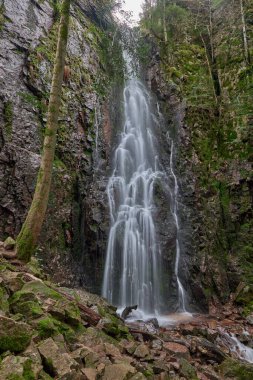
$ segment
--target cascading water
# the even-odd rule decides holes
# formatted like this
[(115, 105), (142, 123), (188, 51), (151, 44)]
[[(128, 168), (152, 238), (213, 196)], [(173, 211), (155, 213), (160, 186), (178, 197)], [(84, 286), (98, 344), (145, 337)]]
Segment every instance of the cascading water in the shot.
[(184, 312), (186, 312), (186, 293), (179, 277), (179, 264), (181, 253), (180, 243), (179, 238), (179, 232), (180, 230), (178, 218), (178, 183), (177, 178), (175, 174), (173, 166), (174, 148), (174, 142), (168, 137), (168, 141), (169, 139), (171, 147), (170, 160), (170, 170), (174, 183), (174, 196), (171, 198), (173, 199), (172, 206), (172, 212), (175, 222), (177, 231), (176, 244), (176, 255), (174, 273), (175, 273), (178, 289), (178, 293), (179, 311)]
[(137, 304), (139, 310), (145, 314), (159, 313), (159, 285), (160, 258), (152, 213), (154, 207), (153, 196), (153, 188), (155, 180), (162, 174), (158, 169), (157, 158), (154, 146), (154, 137), (152, 131), (152, 124), (153, 116), (150, 110), (149, 96), (143, 85), (135, 78), (130, 78), (124, 90), (125, 125), (119, 145), (116, 150), (114, 161), (114, 170), (107, 187), (112, 223), (109, 238), (103, 285), (103, 295), (112, 303), (120, 308)]
[[(155, 182), (167, 176), (160, 168), (157, 152), (155, 147), (154, 126), (157, 120), (151, 109), (151, 98), (145, 86), (133, 75), (128, 81), (124, 90), (124, 103), (125, 123), (118, 147), (115, 152), (113, 173), (109, 180), (107, 190), (110, 209), (111, 223), (104, 274), (102, 295), (111, 303), (118, 307), (119, 311), (128, 306), (138, 305), (139, 317), (159, 316), (161, 307), (162, 297), (161, 293), (162, 261), (159, 246), (156, 240), (156, 234), (153, 217), (154, 208), (153, 191)], [(171, 211), (176, 225), (178, 235), (179, 227), (177, 212), (178, 205), (177, 201), (178, 189), (177, 179), (173, 169), (173, 142), (171, 142), (171, 148), (170, 169), (174, 187), (170, 192), (173, 199), (173, 206)], [(185, 297), (185, 292), (178, 275), (180, 255), (180, 246), (178, 237), (176, 243), (175, 273), (177, 280), (180, 311), (186, 312)]]

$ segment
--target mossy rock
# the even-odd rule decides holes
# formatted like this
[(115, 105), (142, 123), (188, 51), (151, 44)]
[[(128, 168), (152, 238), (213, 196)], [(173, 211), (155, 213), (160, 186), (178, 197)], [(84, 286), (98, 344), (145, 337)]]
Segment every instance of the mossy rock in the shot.
[(30, 293), (36, 294), (38, 298), (43, 300), (47, 298), (52, 298), (50, 299), (59, 300), (64, 298), (61, 295), (61, 294), (47, 286), (44, 282), (38, 280), (36, 281), (32, 281), (25, 284), (19, 292), (19, 294)]
[(185, 377), (186, 379), (193, 380), (198, 380), (197, 374), (195, 369), (188, 361), (183, 358), (181, 358), (180, 361), (180, 371), (181, 375)]
[(106, 313), (106, 317), (101, 320), (100, 323), (101, 323), (103, 327), (102, 328), (105, 333), (109, 335), (118, 340), (123, 339), (131, 339), (131, 334), (130, 336), (129, 330), (122, 322), (119, 318), (108, 313)]
[(16, 244), (15, 240), (11, 237), (8, 237), (4, 242), (4, 247), (6, 250), (10, 250), (14, 249)]
[(24, 293), (21, 291), (17, 291), (13, 296), (10, 301), (10, 307), (13, 313), (18, 314), (18, 313), (23, 315), (25, 319), (29, 319), (36, 318), (42, 315), (43, 311), (40, 306), (37, 296), (30, 292)]
[(0, 310), (4, 312), (8, 312), (9, 310), (9, 304), (8, 300), (9, 296), (6, 290), (3, 286), (0, 286)]
[(37, 324), (37, 329), (39, 336), (43, 339), (51, 337), (56, 334), (58, 334), (58, 328), (56, 322), (53, 318), (49, 317), (45, 317), (45, 318), (40, 319)]
[(229, 378), (239, 380), (249, 380), (253, 379), (253, 365), (244, 363), (235, 360), (229, 359), (227, 359), (219, 366), (220, 372), (224, 378)]
[(24, 323), (20, 322), (16, 322), (12, 319), (0, 315), (0, 353), (3, 352), (8, 351), (17, 353), (23, 351), (29, 344), (31, 340), (32, 334), (33, 332), (30, 326)]
[(80, 324), (76, 326), (73, 328), (67, 324), (54, 318), (50, 316), (46, 316), (43, 318), (41, 318), (35, 321), (36, 325), (36, 329), (38, 332), (38, 334), (41, 339), (45, 339), (57, 335), (62, 334), (64, 337), (66, 342), (71, 343), (73, 343), (77, 341), (80, 335), (85, 333), (86, 329)]
[(48, 309), (48, 312), (54, 317), (60, 320), (61, 321), (65, 322), (70, 325), (74, 326), (78, 326), (81, 322), (81, 318), (79, 309), (76, 304), (75, 302), (71, 302), (63, 299), (58, 301)]

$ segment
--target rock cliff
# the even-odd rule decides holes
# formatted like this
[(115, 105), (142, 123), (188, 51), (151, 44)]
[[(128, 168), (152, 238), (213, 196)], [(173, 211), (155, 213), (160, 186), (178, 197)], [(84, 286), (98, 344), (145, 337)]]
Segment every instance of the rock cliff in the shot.
[[(92, 282), (93, 290), (100, 291), (102, 263), (106, 245), (109, 216), (105, 191), (112, 130), (112, 125), (117, 120), (110, 100), (118, 93), (114, 82), (120, 83), (122, 79), (121, 51), (116, 38), (112, 47), (112, 40), (115, 28), (110, 12), (106, 8), (106, 4), (93, 1), (76, 1), (71, 10), (71, 23), (64, 77), (63, 95), (57, 149), (54, 164), (53, 183), (46, 220), (40, 242), (38, 254), (46, 267), (58, 282), (85, 284), (88, 288)], [(50, 1), (26, 1), (4, 0), (0, 4), (1, 14), (0, 43), (1, 55), (0, 78), (1, 83), (0, 98), (0, 216), (0, 237), (17, 236), (32, 199), (40, 158), (40, 154), (46, 119), (46, 109), (48, 100), (58, 25), (58, 2)], [(85, 276), (82, 269), (85, 265)]]

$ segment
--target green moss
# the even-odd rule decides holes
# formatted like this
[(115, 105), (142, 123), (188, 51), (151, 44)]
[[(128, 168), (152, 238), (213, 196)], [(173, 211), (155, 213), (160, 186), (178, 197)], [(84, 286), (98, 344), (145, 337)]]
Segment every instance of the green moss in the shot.
[(224, 378), (230, 378), (238, 380), (251, 380), (253, 377), (253, 365), (248, 364), (239, 362), (231, 359), (226, 359), (220, 366), (220, 371)]
[(9, 296), (5, 289), (5, 288), (0, 285), (0, 310), (5, 311), (3, 312), (8, 312), (9, 310), (9, 304), (8, 300)]
[(37, 327), (38, 333), (41, 338), (44, 339), (48, 338), (56, 334), (58, 334), (59, 330), (58, 329), (58, 324), (56, 320), (50, 317), (48, 317), (43, 319), (42, 319), (38, 322)]
[(25, 319), (31, 319), (36, 318), (42, 315), (43, 311), (40, 306), (37, 299), (36, 298), (32, 293), (26, 293), (24, 294), (17, 291), (10, 301), (10, 306), (12, 310), (13, 311), (17, 314), (19, 314), (23, 315)]
[(35, 252), (36, 246), (34, 242), (34, 237), (33, 237), (31, 229), (24, 223), (20, 232), (16, 240), (17, 254), (18, 258), (22, 261), (26, 262), (30, 262), (29, 261), (32, 255)]
[(16, 336), (12, 336), (10, 331), (10, 335), (1, 336), (0, 339), (0, 352), (10, 351), (13, 352), (17, 353), (23, 351), (28, 345), (31, 339), (31, 335), (24, 331), (20, 331), (18, 335)]
[(8, 375), (7, 380), (25, 380), (23, 376), (22, 375), (14, 374), (10, 374), (12, 375)]
[(23, 376), (25, 380), (35, 380), (36, 378), (36, 377), (32, 369), (32, 365), (33, 363), (31, 359), (29, 359), (24, 363), (23, 370)]

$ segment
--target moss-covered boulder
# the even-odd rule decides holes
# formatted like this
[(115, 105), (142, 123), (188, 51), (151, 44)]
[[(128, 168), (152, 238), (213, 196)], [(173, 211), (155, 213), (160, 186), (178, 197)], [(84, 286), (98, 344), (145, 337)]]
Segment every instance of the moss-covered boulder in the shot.
[(67, 300), (59, 299), (55, 304), (51, 304), (48, 309), (47, 311), (54, 317), (62, 321), (74, 326), (78, 326), (81, 322), (81, 319), (80, 312), (75, 302), (71, 302)]
[(31, 319), (36, 318), (42, 315), (43, 311), (35, 294), (34, 294), (30, 292), (25, 293), (21, 292), (16, 292), (10, 301), (10, 306), (11, 310), (14, 314), (18, 314), (18, 313), (23, 315), (25, 319)]
[(4, 248), (7, 250), (13, 250), (15, 247), (16, 243), (14, 239), (10, 237), (8, 237), (4, 242)]
[(230, 359), (226, 359), (220, 366), (220, 372), (224, 379), (225, 378), (240, 380), (249, 380), (253, 379), (253, 365), (245, 363)]
[(12, 319), (0, 315), (0, 353), (7, 351), (9, 351), (17, 353), (23, 351), (29, 344), (31, 340), (32, 334), (33, 332), (30, 326), (24, 323), (20, 322), (16, 322)]
[(56, 300), (63, 299), (63, 298), (60, 293), (59, 293), (45, 284), (45, 283), (39, 280), (34, 280), (36, 281), (31, 281), (25, 284), (24, 285), (21, 289), (19, 294), (24, 293), (34, 293), (39, 299), (44, 300), (47, 298), (50, 298)]

